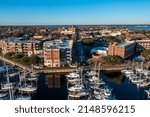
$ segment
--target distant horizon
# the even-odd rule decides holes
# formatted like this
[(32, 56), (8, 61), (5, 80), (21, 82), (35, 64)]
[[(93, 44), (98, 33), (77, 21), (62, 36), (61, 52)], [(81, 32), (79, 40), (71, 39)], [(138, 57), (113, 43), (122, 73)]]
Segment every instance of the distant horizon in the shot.
[(93, 25), (98, 26), (116, 26), (114, 25), (118, 26), (116, 25), (121, 26), (150, 26), (150, 24), (7, 24), (3, 25), (1, 23), (0, 26), (79, 26), (77, 25), (82, 26), (95, 26)]
[(125, 24), (128, 25), (137, 24), (135, 25), (144, 24), (150, 24), (150, 9), (149, 4), (150, 6), (150, 1), (148, 0), (41, 0), (8, 0), (0, 0), (0, 25), (121, 25)]

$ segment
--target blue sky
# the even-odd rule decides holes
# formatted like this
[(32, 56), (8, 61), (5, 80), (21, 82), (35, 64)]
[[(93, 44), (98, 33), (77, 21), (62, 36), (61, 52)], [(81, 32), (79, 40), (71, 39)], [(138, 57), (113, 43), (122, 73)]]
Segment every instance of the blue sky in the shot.
[(29, 24), (30, 25), (42, 24), (47, 25), (51, 25), (72, 24), (70, 25), (77, 24), (150, 24), (150, 0), (0, 0), (0, 25), (8, 25), (12, 24), (25, 25)]

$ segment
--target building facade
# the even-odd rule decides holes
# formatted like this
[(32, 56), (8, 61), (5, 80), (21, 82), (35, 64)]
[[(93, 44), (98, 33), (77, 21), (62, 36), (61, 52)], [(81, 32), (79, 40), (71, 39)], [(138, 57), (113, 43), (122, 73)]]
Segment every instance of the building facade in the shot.
[(137, 45), (136, 46), (136, 51), (139, 52), (143, 51), (145, 49), (150, 49), (150, 40), (137, 40), (135, 41)]
[(108, 48), (108, 55), (115, 56), (119, 56), (125, 59), (133, 55), (135, 51), (136, 43), (133, 41), (129, 42), (117, 43), (110, 44)]
[(50, 48), (46, 47), (48, 48), (44, 48), (44, 65), (48, 67), (60, 67), (60, 49), (59, 49), (55, 47), (48, 47)]
[(72, 60), (72, 49), (73, 41), (71, 40), (54, 40), (50, 41), (47, 41), (43, 43), (44, 47), (43, 45), (44, 49), (43, 47), (44, 51), (44, 65), (48, 67), (56, 67), (65, 66), (66, 64), (70, 64)]
[(34, 40), (23, 40), (17, 39), (7, 38), (9, 39), (4, 39), (0, 41), (0, 46), (2, 50), (2, 53), (5, 54), (9, 52), (14, 52), (18, 54), (22, 54), (26, 56), (31, 56), (33, 54), (39, 54), (39, 52), (42, 53), (42, 45), (40, 41)]

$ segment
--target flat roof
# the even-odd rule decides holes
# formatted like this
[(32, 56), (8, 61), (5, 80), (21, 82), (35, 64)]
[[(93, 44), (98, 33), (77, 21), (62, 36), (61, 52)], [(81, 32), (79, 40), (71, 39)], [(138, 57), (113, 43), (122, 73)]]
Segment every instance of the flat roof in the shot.
[(117, 44), (118, 46), (122, 46), (123, 47), (136, 42), (132, 41), (129, 41), (127, 42), (122, 42)]

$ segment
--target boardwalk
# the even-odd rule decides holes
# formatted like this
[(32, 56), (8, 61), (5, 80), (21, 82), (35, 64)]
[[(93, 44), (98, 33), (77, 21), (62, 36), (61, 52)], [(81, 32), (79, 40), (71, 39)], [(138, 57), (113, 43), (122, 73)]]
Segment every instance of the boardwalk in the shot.
[(15, 62), (2, 57), (0, 57), (0, 60), (4, 61), (10, 64), (18, 67), (22, 69), (25, 69), (30, 72), (41, 73), (67, 73), (75, 71), (75, 68), (63, 69), (58, 69), (60, 68), (56, 69), (52, 69), (42, 70), (33, 70), (30, 68), (21, 64)]
[(32, 70), (32, 69), (28, 67), (18, 63), (10, 60), (2, 57), (0, 55), (0, 60), (4, 61), (12, 65), (19, 67), (23, 69), (27, 69), (26, 70), (31, 72)]

